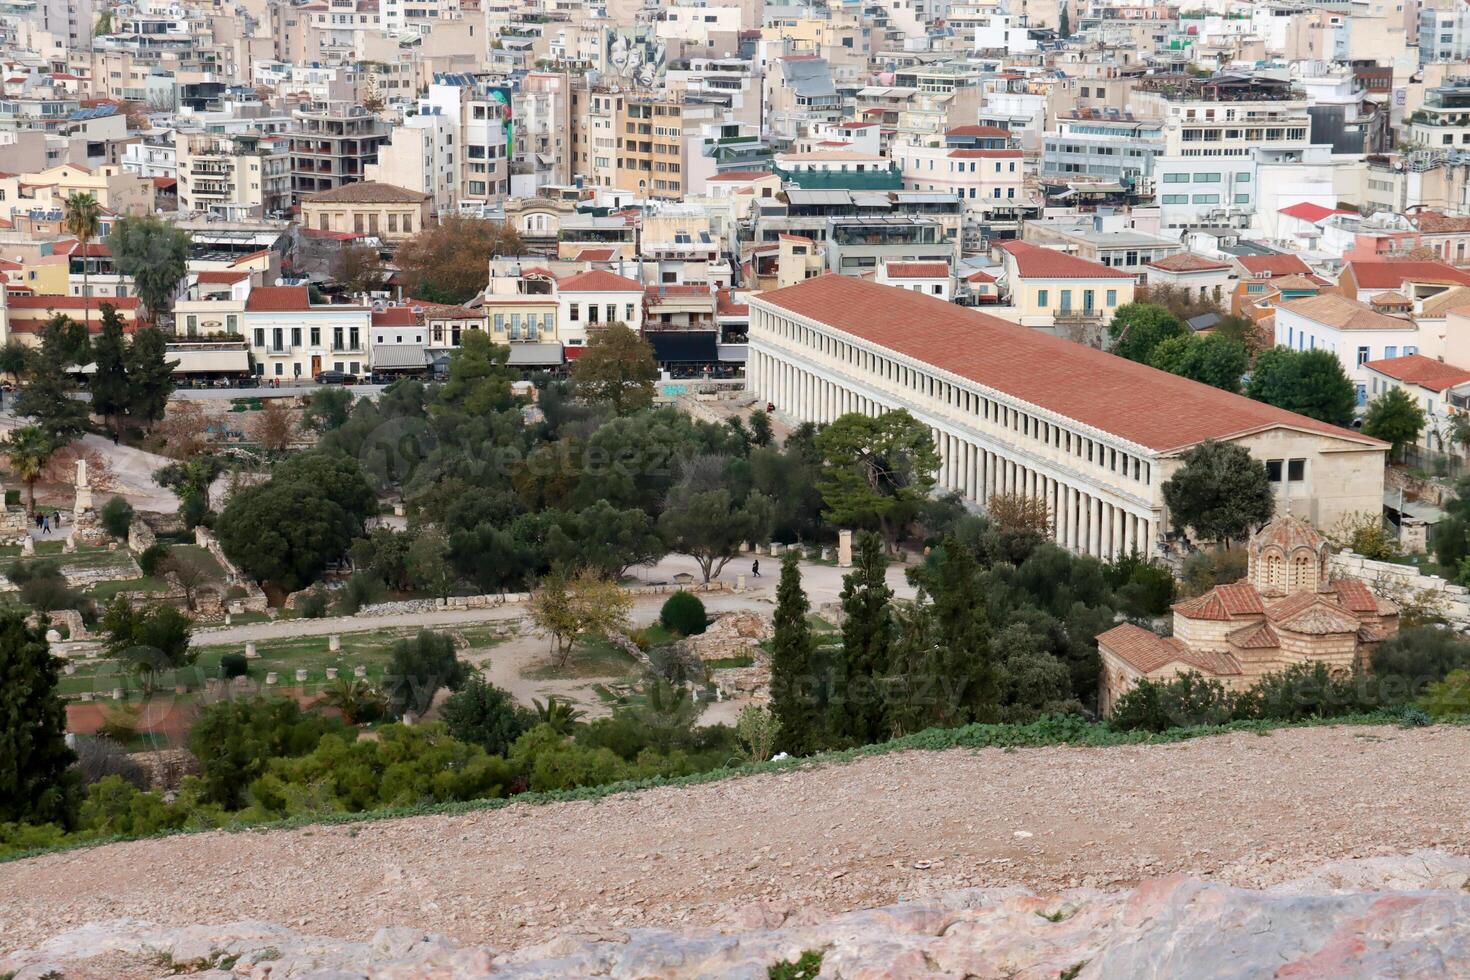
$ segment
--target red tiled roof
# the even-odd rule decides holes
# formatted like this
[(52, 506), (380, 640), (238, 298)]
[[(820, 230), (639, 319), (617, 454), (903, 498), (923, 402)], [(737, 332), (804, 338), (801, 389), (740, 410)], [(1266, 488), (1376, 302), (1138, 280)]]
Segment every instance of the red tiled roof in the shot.
[(1181, 449), (1211, 438), (1228, 438), (1280, 426), (1320, 433), (1374, 449), (1386, 448), (1385, 444), (1356, 433), (1146, 366), (1066, 339), (1045, 334), (917, 292), (833, 273), (752, 297), (752, 304), (767, 304), (816, 321), (919, 360), (1073, 420), (1107, 431), (1142, 446), (1161, 451)]
[(575, 258), (577, 261), (598, 262), (603, 262), (610, 261), (616, 253), (616, 250), (612, 248), (583, 248), (577, 254)]
[(733, 298), (733, 291), (727, 288), (721, 288), (716, 292), (717, 306), (717, 312), (722, 315), (729, 316), (743, 316), (748, 315), (749, 309), (748, 303), (736, 302)]
[(112, 254), (109, 247), (103, 242), (90, 242), (83, 246), (74, 247), (70, 252), (71, 255), (82, 257), (110, 257)]
[(1434, 391), (1440, 391), (1470, 381), (1470, 371), (1453, 366), (1421, 354), (1403, 356), (1366, 362), (1364, 366), (1393, 379)]
[(565, 292), (642, 292), (644, 288), (641, 283), (604, 270), (590, 270), (565, 277), (558, 281), (557, 290)]
[(310, 311), (311, 307), (307, 286), (259, 286), (252, 289), (249, 294), (246, 307), (247, 311), (280, 312)]
[(1290, 206), (1279, 209), (1279, 213), (1310, 222), (1317, 223), (1335, 214), (1346, 213), (1338, 209), (1328, 208), (1318, 204), (1307, 202), (1301, 202)]
[(1441, 262), (1414, 260), (1354, 260), (1349, 263), (1344, 271), (1351, 270), (1358, 288), (1368, 290), (1398, 290), (1405, 281), (1428, 282), (1447, 282), (1470, 286), (1470, 272)]
[(161, 189), (167, 189), (176, 187), (177, 183), (177, 179), (168, 177), (156, 176), (151, 179), (155, 187)]
[(1147, 263), (1151, 267), (1172, 272), (1188, 272), (1226, 270), (1230, 268), (1228, 263), (1211, 259), (1189, 252), (1181, 252)]
[(1098, 644), (1122, 659), (1142, 673), (1151, 673), (1171, 663), (1178, 662), (1209, 675), (1232, 675), (1242, 673), (1239, 662), (1229, 654), (1192, 650), (1175, 638), (1162, 637), (1134, 624), (1124, 623), (1096, 637)]
[(1231, 644), (1242, 649), (1266, 649), (1280, 647), (1280, 639), (1270, 624), (1262, 622), (1246, 626), (1229, 634), (1228, 638)]
[(1175, 603), (1171, 608), (1190, 619), (1227, 621), (1239, 616), (1263, 614), (1264, 607), (1260, 594), (1251, 583), (1245, 581), (1217, 586), (1197, 597)]
[(375, 311), (372, 315), (372, 324), (376, 327), (411, 327), (419, 325), (419, 319), (411, 307), (403, 306), (392, 306), (384, 309)]
[(1377, 598), (1363, 581), (1349, 576), (1334, 580), (1331, 584), (1341, 606), (1355, 613), (1378, 614), (1379, 604)]
[(196, 275), (196, 281), (200, 284), (233, 284), (250, 277), (250, 271), (209, 270), (200, 272)]
[(1446, 215), (1440, 212), (1426, 210), (1409, 215), (1410, 221), (1414, 223), (1421, 232), (1432, 234), (1470, 231), (1470, 216), (1456, 215)]
[(1015, 258), (1018, 273), (1021, 278), (1064, 279), (1088, 279), (1103, 278), (1132, 279), (1131, 275), (1125, 271), (1057, 251), (1018, 240), (1000, 242), (1000, 247)]
[(950, 274), (949, 265), (944, 262), (890, 262), (885, 265), (885, 270), (889, 278), (900, 279), (915, 279), (948, 278)]
[(44, 294), (28, 296), (10, 296), (8, 302), (9, 308), (17, 310), (98, 310), (103, 303), (107, 303), (122, 311), (136, 311), (139, 304), (137, 297), (115, 297), (111, 298), (94, 296), (87, 300), (79, 296), (51, 295)]
[(1299, 256), (1287, 254), (1274, 254), (1272, 255), (1259, 255), (1237, 256), (1236, 261), (1253, 276), (1273, 276), (1295, 274), (1310, 274), (1310, 268)]
[(978, 283), (994, 283), (997, 281), (994, 275), (983, 271), (977, 271), (968, 275), (965, 279), (969, 282)]

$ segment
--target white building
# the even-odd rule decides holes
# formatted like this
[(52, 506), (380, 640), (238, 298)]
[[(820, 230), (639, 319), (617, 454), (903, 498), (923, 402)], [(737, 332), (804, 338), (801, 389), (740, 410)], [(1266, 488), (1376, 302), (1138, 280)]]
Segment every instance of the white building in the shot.
[(254, 359), (256, 373), (262, 380), (299, 381), (312, 379), (326, 369), (356, 375), (366, 373), (370, 367), (371, 308), (341, 305), (313, 305), (306, 286), (260, 286), (251, 290), (245, 306), (244, 332)]
[(1415, 320), (1379, 312), (1369, 305), (1334, 293), (1291, 300), (1277, 306), (1274, 319), (1276, 344), (1296, 350), (1327, 349), (1336, 356), (1345, 373), (1356, 385), (1359, 406), (1367, 403), (1370, 375), (1364, 366), (1367, 362), (1420, 353), (1421, 333)]

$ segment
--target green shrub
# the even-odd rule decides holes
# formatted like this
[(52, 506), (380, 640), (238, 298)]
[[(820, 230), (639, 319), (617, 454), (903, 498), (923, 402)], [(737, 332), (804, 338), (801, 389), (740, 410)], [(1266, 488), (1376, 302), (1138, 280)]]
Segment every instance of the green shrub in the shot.
[(1431, 684), (1420, 702), (1423, 711), (1434, 719), (1470, 716), (1470, 670), (1461, 669), (1451, 672), (1444, 680)]
[(180, 506), (180, 514), (185, 527), (191, 530), (200, 525), (208, 525), (213, 515), (206, 498), (202, 493), (188, 492), (182, 496)]
[(225, 653), (220, 660), (220, 668), (222, 676), (227, 679), (231, 679), (249, 675), (249, 668), (248, 661), (243, 653)]
[(1382, 642), (1371, 657), (1371, 671), (1380, 700), (1387, 705), (1414, 702), (1424, 695), (1429, 686), (1443, 680), (1454, 671), (1470, 667), (1470, 641), (1450, 631), (1429, 626), (1416, 626), (1402, 629)]
[(134, 514), (133, 508), (126, 500), (119, 496), (112, 496), (98, 511), (99, 518), (105, 530), (116, 539), (126, 540)]
[(1257, 719), (1280, 721), (1296, 721), (1311, 718), (1330, 718), (1368, 712), (1381, 706), (1366, 676), (1341, 669), (1334, 670), (1323, 662), (1294, 664), (1280, 671), (1266, 674), (1236, 699), (1235, 717), (1242, 720)]
[(152, 577), (158, 573), (163, 563), (168, 558), (170, 548), (167, 544), (155, 542), (138, 555), (139, 567), (145, 575)]
[(325, 592), (320, 589), (313, 589), (298, 600), (296, 607), (302, 617), (312, 619), (325, 617), (328, 610), (328, 601)]
[(707, 627), (707, 618), (704, 604), (700, 598), (692, 593), (681, 590), (670, 596), (663, 605), (660, 614), (660, 623), (668, 630), (686, 636), (698, 635), (704, 632)]
[(342, 588), (336, 592), (336, 611), (341, 615), (354, 615), (364, 607), (378, 601), (384, 593), (383, 583), (373, 574), (366, 572), (356, 572), (346, 580)]
[(1174, 728), (1224, 724), (1232, 720), (1235, 710), (1235, 698), (1217, 681), (1206, 678), (1196, 672), (1188, 672), (1172, 680), (1160, 683), (1144, 679), (1120, 697), (1113, 708), (1109, 723), (1115, 730), (1161, 732)]
[(21, 506), (21, 491), (18, 489), (6, 489), (4, 500), (6, 507)]
[(199, 761), (201, 768), (201, 795), (204, 800), (233, 809), (243, 806), (250, 783), (264, 773), (271, 758), (303, 755), (314, 750), (325, 733), (341, 733), (344, 727), (340, 721), (315, 714), (303, 713), (296, 701), (283, 698), (259, 698), (252, 701), (222, 701), (203, 708), (188, 735), (188, 747)]
[(804, 951), (797, 960), (778, 963), (768, 968), (768, 980), (814, 980), (820, 975), (823, 959), (823, 953), (819, 951)]
[(509, 693), (487, 681), (481, 674), (470, 674), (463, 687), (445, 700), (439, 712), (450, 735), (460, 741), (475, 745), (494, 755), (504, 755), (518, 738), (536, 722), (533, 713), (517, 705)]

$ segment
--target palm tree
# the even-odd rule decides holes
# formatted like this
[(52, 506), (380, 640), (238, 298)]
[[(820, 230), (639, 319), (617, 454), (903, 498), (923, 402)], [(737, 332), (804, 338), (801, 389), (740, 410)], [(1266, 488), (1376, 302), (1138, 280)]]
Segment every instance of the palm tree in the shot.
[(35, 512), (35, 499), (34, 488), (56, 448), (53, 441), (40, 427), (32, 425), (18, 428), (11, 432), (7, 446), (7, 454), (10, 466), (17, 477), (26, 483), (28, 491), (28, 506), (31, 513)]
[(532, 702), (539, 723), (548, 725), (557, 733), (563, 735), (570, 734), (577, 721), (586, 713), (581, 710), (574, 708), (567, 702), (559, 702), (555, 696), (550, 696), (544, 704), (535, 698)]
[(338, 709), (347, 724), (352, 725), (379, 717), (386, 703), (383, 695), (377, 687), (361, 679), (343, 676), (336, 679), (322, 694), (320, 704)]
[(100, 227), (100, 205), (91, 193), (74, 192), (65, 199), (64, 206), (63, 228), (70, 235), (76, 238), (82, 259), (84, 311), (84, 323), (90, 333), (89, 314), (90, 308), (88, 246), (97, 235)]

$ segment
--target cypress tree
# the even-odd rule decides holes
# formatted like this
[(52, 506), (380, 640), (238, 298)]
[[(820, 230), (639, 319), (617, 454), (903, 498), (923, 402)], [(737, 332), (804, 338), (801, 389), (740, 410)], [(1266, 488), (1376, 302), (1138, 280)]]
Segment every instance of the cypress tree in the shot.
[(126, 369), (131, 389), (129, 413), (146, 427), (163, 418), (168, 399), (174, 388), (172, 372), (178, 361), (166, 361), (166, 342), (162, 333), (155, 327), (147, 327), (137, 331), (129, 348)]
[(795, 755), (805, 755), (822, 748), (823, 739), (819, 692), (813, 664), (813, 640), (807, 619), (809, 603), (802, 589), (796, 552), (790, 551), (783, 557), (777, 595), (771, 662), (771, 710), (781, 724), (777, 745), (779, 750)]
[(893, 627), (890, 605), (894, 593), (885, 582), (886, 561), (881, 537), (871, 532), (860, 532), (857, 537), (856, 561), (853, 571), (845, 576), (840, 598), (844, 614), (842, 631), (843, 645), (833, 694), (835, 702), (831, 717), (831, 732), (839, 738), (858, 744), (867, 744), (882, 739), (884, 730), (883, 683), (890, 662)]
[(945, 539), (933, 586), (933, 614), (935, 638), (935, 687), (941, 724), (956, 725), (972, 722), (994, 722), (999, 720), (1000, 706), (999, 674), (991, 647), (987, 618), (976, 589), (978, 568), (972, 553), (951, 535)]
[(88, 381), (93, 411), (107, 419), (111, 425), (116, 442), (120, 434), (120, 416), (127, 410), (130, 400), (129, 381), (126, 368), (127, 350), (122, 321), (113, 305), (105, 302), (101, 306), (101, 330), (92, 348), (96, 370)]
[(79, 780), (70, 767), (76, 757), (65, 742), (65, 709), (56, 693), (57, 665), (39, 628), (28, 628), (21, 613), (0, 614), (0, 823), (12, 822), (72, 824), (78, 797)]

